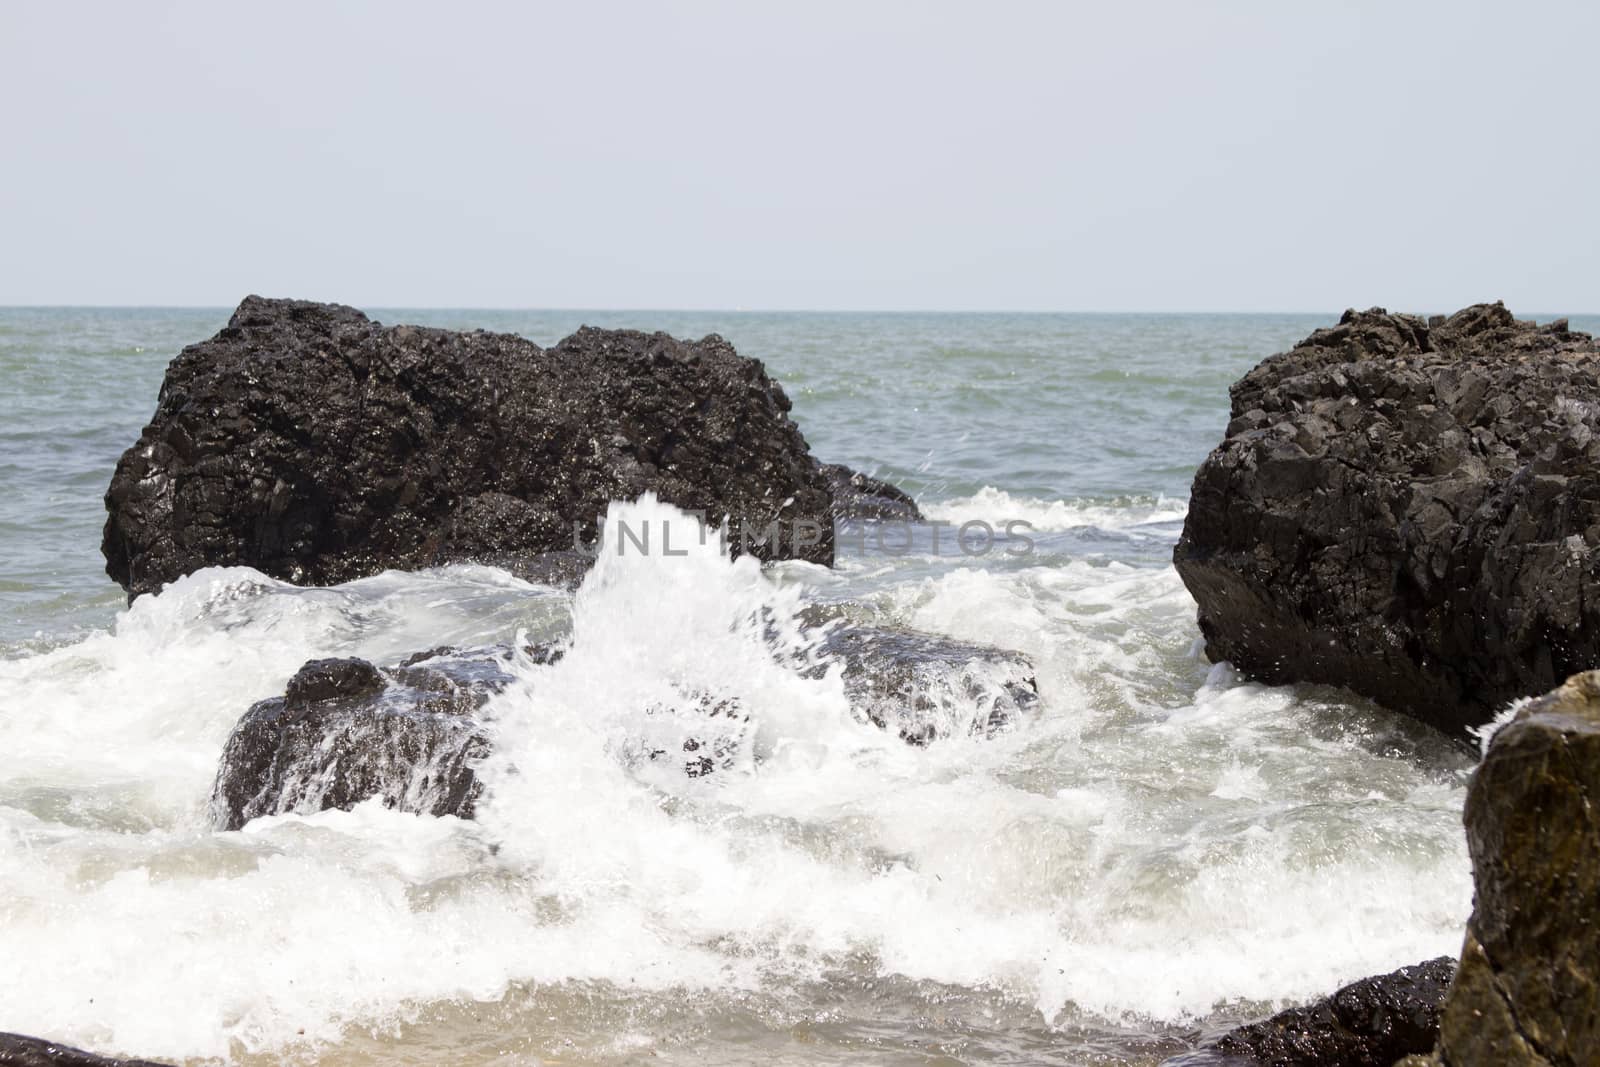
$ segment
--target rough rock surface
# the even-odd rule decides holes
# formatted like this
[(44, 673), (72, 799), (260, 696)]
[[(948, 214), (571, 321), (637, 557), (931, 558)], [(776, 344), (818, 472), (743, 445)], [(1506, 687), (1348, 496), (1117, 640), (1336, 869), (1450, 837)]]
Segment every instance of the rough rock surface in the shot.
[(830, 486), (789, 415), (790, 400), (763, 368), (714, 334), (692, 344), (661, 334), (584, 328), (548, 350), (513, 335), (380, 325), (348, 306), (248, 297), (217, 336), (187, 348), (169, 365), (152, 422), (120, 460), (106, 496), (108, 516), (103, 543), (109, 575), (136, 596), (204, 566), (244, 564), (286, 581), (327, 585), (394, 568), (409, 569), (453, 561), (515, 557), (573, 548), (574, 535), (591, 540), (606, 503), (653, 491), (665, 501), (749, 531), (754, 556), (832, 563), (833, 539)]
[(531, 556), (516, 554), (485, 554), (476, 561), (501, 568), (528, 582), (547, 585), (571, 591), (577, 588), (595, 561), (593, 549), (577, 550), (570, 549), (542, 553)]
[(855, 471), (841, 464), (824, 464), (819, 468), (828, 482), (833, 499), (832, 513), (835, 518), (849, 520), (921, 521), (923, 517), (914, 499), (902, 490), (887, 482)]
[(310, 661), (289, 681), (284, 696), (258, 702), (239, 720), (225, 745), (211, 799), (212, 823), (222, 830), (237, 829), (256, 816), (349, 807), (377, 795), (391, 807), (413, 812), (471, 817), (480, 788), (474, 768), (477, 760), (489, 750), (487, 730), (474, 713), (510, 679), (500, 666), (500, 649), (473, 655), (442, 650), (417, 655), (396, 668), (383, 670), (360, 658)]
[(123, 1059), (102, 1056), (43, 1039), (10, 1033), (0, 1033), (0, 1067), (165, 1067), (152, 1061)]
[[(470, 650), (440, 649), (419, 653), (394, 668), (381, 668), (361, 659), (314, 660), (289, 681), (284, 696), (258, 702), (239, 721), (225, 745), (211, 799), (212, 824), (231, 831), (258, 816), (350, 807), (373, 796), (402, 811), (471, 818), (481, 790), (475, 767), (492, 746), (492, 731), (479, 710), (512, 680), (505, 668), (512, 649), (499, 647)], [(847, 697), (861, 719), (894, 732), (909, 743), (922, 744), (957, 733), (990, 733), (1038, 705), (1032, 666), (1021, 654), (917, 632), (841, 622), (831, 610), (811, 618), (822, 631), (819, 662), (801, 669), (820, 672), (840, 663)], [(735, 696), (692, 691), (668, 707), (639, 708), (640, 755), (654, 761), (682, 755), (684, 771), (694, 777), (714, 771), (733, 754), (746, 717)], [(541, 645), (522, 650), (536, 662), (553, 662), (563, 654), (559, 646)], [(689, 736), (665, 748), (660, 736), (685, 732)], [(681, 731), (655, 729), (669, 716), (677, 718)]]
[(1222, 443), (1199, 468), (1175, 563), (1196, 601), (1209, 655), (1270, 683), (1306, 681), (1343, 685), (1460, 736), (1512, 699), (1546, 691), (1570, 673), (1600, 664), (1600, 351), (1595, 342), (1560, 321), (1536, 328), (1494, 303), (1428, 321), (1378, 310), (1354, 313), (1257, 366), (1232, 387), (1232, 418)]
[(1600, 1064), (1600, 672), (1588, 672), (1569, 679), (1562, 687), (1526, 705), (1494, 737), (1469, 786), (1465, 819), (1475, 878), (1475, 903), (1464, 941), (1460, 970), (1445, 1005), (1439, 1043), (1431, 1062), (1446, 1067), (1576, 1067)]
[(1266, 1067), (1389, 1067), (1402, 1057), (1432, 1049), (1439, 1033), (1441, 1007), (1455, 969), (1455, 960), (1442, 957), (1380, 976), (1362, 979), (1309, 1006), (1286, 1010), (1268, 1019), (1231, 1030), (1205, 1049), (1168, 1060), (1163, 1067), (1221, 1067), (1232, 1064)]
[(1020, 653), (897, 628), (850, 623), (829, 627), (823, 636), (821, 650), (825, 661), (842, 662), (846, 693), (856, 713), (880, 728), (890, 729), (908, 743), (923, 745), (947, 736), (993, 733), (1036, 707), (1039, 701), (1032, 663)]

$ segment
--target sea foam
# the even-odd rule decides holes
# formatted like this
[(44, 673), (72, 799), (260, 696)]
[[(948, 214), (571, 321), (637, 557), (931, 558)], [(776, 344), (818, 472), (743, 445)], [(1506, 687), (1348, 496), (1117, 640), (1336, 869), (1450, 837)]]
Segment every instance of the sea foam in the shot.
[[(683, 557), (620, 550), (615, 524), (693, 520), (650, 498), (613, 508), (596, 566), (572, 600), (481, 569), (387, 576), (330, 590), (297, 590), (246, 571), (204, 572), (137, 603), (107, 635), (0, 666), (0, 738), (12, 755), (0, 777), (0, 998), (7, 1027), (155, 1057), (281, 1055), (341, 1040), (355, 1027), (392, 1026), (442, 1004), (503, 1002), (513, 991), (581, 985), (713, 1002), (842, 982), (895, 981), (916, 989), (970, 988), (1027, 1005), (1048, 1023), (1121, 1026), (1185, 1022), (1237, 1001), (1276, 1003), (1457, 948), (1472, 889), (1458, 826), (1465, 766), (1449, 749), (1417, 742), (1397, 757), (1394, 718), (1296, 690), (1255, 686), (1194, 660), (1192, 606), (1171, 569), (1080, 562), (880, 579), (862, 593), (884, 620), (1019, 649), (1035, 661), (1043, 706), (1039, 716), (993, 738), (954, 736), (917, 749), (852, 716), (837, 669), (814, 676), (793, 669), (816, 653), (795, 612), (834, 576), (786, 567), (781, 578), (692, 543)], [(564, 629), (570, 612), (570, 647), (557, 663), (514, 662), (515, 683), (486, 707), (496, 741), (477, 822), (402, 815), (379, 806), (258, 820), (237, 833), (210, 833), (201, 816), (219, 748), (235, 718), (313, 655), (359, 654), (382, 660), (434, 643)], [(719, 753), (713, 774), (689, 773), (687, 741)]]

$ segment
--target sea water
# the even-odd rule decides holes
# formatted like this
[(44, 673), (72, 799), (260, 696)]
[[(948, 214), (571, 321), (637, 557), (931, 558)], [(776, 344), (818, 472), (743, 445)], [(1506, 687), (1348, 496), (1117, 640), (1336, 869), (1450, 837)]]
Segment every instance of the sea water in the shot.
[[(1472, 887), (1459, 821), (1470, 752), (1337, 689), (1259, 686), (1204, 658), (1191, 600), (1170, 564), (1193, 469), (1223, 432), (1229, 382), (1333, 316), (921, 315), (374, 311), (382, 321), (503, 329), (549, 344), (583, 323), (725, 336), (784, 383), (814, 453), (896, 481), (947, 534), (846, 540), (837, 568), (731, 561), (693, 541), (685, 557), (618, 552), (617, 525), (693, 521), (653, 498), (614, 506), (599, 564), (574, 595), (476, 565), (380, 575), (334, 588), (296, 588), (244, 568), (206, 569), (128, 607), (97, 551), (109, 472), (151, 413), (167, 359), (226, 322), (226, 310), (0, 310), (0, 941), (0, 1027), (108, 1051), (190, 1063), (1152, 1063), (1229, 1024), (1458, 947)], [(222, 745), (238, 716), (315, 656), (357, 655), (388, 664), (422, 648), (521, 638), (570, 641), (557, 664), (513, 661), (514, 683), (487, 708), (496, 738), (476, 821), (414, 816), (378, 807), (261, 819), (232, 834), (212, 831), (205, 807)], [(1024, 652), (1036, 664), (1040, 707), (993, 737), (956, 735), (917, 749), (852, 717), (837, 672), (801, 674), (764, 651), (804, 604), (848, 601), (864, 617)], [(735, 700), (746, 716), (726, 723), (725, 766), (703, 777), (640, 755), (640, 732), (691, 728), (639, 710), (686, 707), (708, 692)], [(971, 551), (950, 533), (968, 521), (1026, 523), (1028, 551)]]

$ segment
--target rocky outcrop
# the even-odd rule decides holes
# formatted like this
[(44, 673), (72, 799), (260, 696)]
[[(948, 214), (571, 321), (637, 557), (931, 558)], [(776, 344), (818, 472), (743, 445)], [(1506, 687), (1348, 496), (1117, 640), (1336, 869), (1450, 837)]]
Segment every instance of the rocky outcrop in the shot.
[(887, 482), (855, 471), (841, 464), (824, 464), (819, 469), (827, 481), (833, 498), (832, 516), (842, 520), (921, 521), (923, 517), (914, 499), (902, 490)]
[(102, 1056), (51, 1041), (12, 1033), (0, 1033), (0, 1067), (164, 1067), (164, 1065), (145, 1060), (120, 1059)]
[(1389, 1067), (1402, 1057), (1432, 1049), (1439, 1033), (1441, 1007), (1455, 969), (1455, 960), (1443, 957), (1380, 976), (1362, 979), (1309, 1006), (1286, 1010), (1264, 1021), (1233, 1029), (1200, 1051), (1169, 1059), (1162, 1067)]
[(1544, 692), (1572, 672), (1600, 663), (1600, 347), (1561, 321), (1537, 328), (1495, 303), (1428, 320), (1376, 310), (1354, 313), (1258, 366), (1232, 387), (1232, 418), (1223, 441), (1198, 470), (1175, 563), (1196, 601), (1209, 655), (1270, 684), (1306, 681), (1342, 685), (1460, 736), (1514, 698)]
[(109, 575), (136, 596), (207, 565), (243, 564), (290, 582), (327, 585), (379, 572), (471, 560), (505, 561), (570, 548), (592, 538), (607, 503), (653, 491), (663, 500), (749, 534), (732, 540), (762, 559), (799, 558), (828, 565), (833, 560), (832, 493), (789, 413), (790, 400), (758, 361), (741, 357), (717, 335), (687, 343), (662, 334), (584, 328), (548, 350), (513, 335), (380, 325), (348, 306), (248, 297), (217, 336), (185, 349), (168, 367), (153, 420), (121, 458), (109, 488), (103, 549)]
[(1465, 818), (1476, 891), (1458, 973), (1445, 1006), (1438, 1046), (1430, 1062), (1441, 1067), (1576, 1067), (1600, 1063), (1600, 670), (1572, 677), (1559, 689), (1527, 704), (1495, 735), (1469, 786)]
[[(230, 831), (259, 816), (351, 807), (374, 796), (401, 811), (472, 818), (481, 790), (475, 767), (493, 744), (492, 726), (481, 713), (490, 697), (510, 684), (510, 647), (469, 650), (437, 649), (415, 655), (396, 667), (381, 668), (361, 659), (332, 659), (309, 662), (289, 681), (284, 696), (258, 702), (238, 722), (224, 748), (210, 803), (213, 825)], [(851, 708), (862, 719), (919, 746), (952, 735), (992, 733), (1038, 706), (1032, 665), (1017, 653), (906, 630), (846, 622), (832, 609), (808, 614), (809, 629), (816, 630), (817, 656), (793, 667), (812, 676), (839, 669)], [(735, 695), (686, 691), (672, 705), (639, 708), (638, 756), (652, 761), (680, 759), (684, 772), (693, 778), (716, 770), (732, 758), (747, 715)], [(560, 646), (542, 645), (521, 650), (536, 663), (552, 663), (564, 654)]]

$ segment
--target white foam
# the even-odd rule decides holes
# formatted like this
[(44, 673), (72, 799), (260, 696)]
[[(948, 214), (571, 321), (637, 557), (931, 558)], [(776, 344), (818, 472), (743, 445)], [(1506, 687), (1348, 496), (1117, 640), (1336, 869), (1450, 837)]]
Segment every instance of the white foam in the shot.
[(983, 521), (1000, 530), (1007, 521), (1018, 520), (1028, 523), (1031, 529), (1043, 532), (1067, 531), (1087, 527), (1110, 531), (1124, 531), (1151, 524), (1175, 522), (1183, 519), (1187, 511), (1186, 503), (1161, 496), (1132, 498), (1117, 503), (1015, 496), (1003, 490), (986, 486), (971, 496), (924, 504), (921, 509), (927, 517), (957, 525), (971, 521)]
[(0, 824), (0, 880), (7, 903), (0, 994), (8, 1026), (156, 1057), (220, 1057), (336, 1041), (346, 1023), (406, 1018), (420, 1005), (444, 999), (487, 1001), (501, 996), (511, 975), (533, 982), (625, 975), (645, 989), (669, 975), (673, 981), (720, 979), (721, 961), (691, 947), (661, 943), (602, 909), (588, 909), (579, 923), (550, 923), (542, 912), (546, 898), (496, 874), (495, 863), (473, 828), (456, 821), (396, 814), (369, 802), (353, 811), (263, 820), (242, 833), (210, 835), (150, 833), (131, 844), (92, 834), (49, 844), (19, 845), (18, 826)]
[(1468, 731), (1478, 742), (1481, 755), (1486, 755), (1495, 736), (1502, 729), (1511, 723), (1534, 698), (1524, 697), (1512, 701), (1487, 722), (1477, 726), (1469, 727)]
[[(399, 815), (376, 807), (257, 821), (238, 834), (209, 834), (196, 819), (224, 735), (249, 699), (275, 692), (303, 657), (382, 648), (392, 629), (469, 626), (448, 612), (471, 575), (389, 576), (383, 589), (289, 590), (243, 572), (210, 572), (136, 606), (111, 635), (0, 667), (0, 742), (21, 753), (0, 783), (0, 942), (22, 967), (0, 967), (7, 1026), (154, 1057), (221, 1057), (336, 1040), (346, 1023), (390, 1024), (440, 1000), (495, 1000), (517, 984), (586, 981), (725, 997), (858, 971), (1004, 992), (1053, 1019), (1074, 1008), (1112, 1020), (1189, 1020), (1226, 1001), (1300, 998), (1457, 947), (1472, 890), (1458, 822), (1463, 788), (1451, 755), (1406, 762), (1363, 747), (1360, 729), (1329, 733), (1324, 710), (1290, 690), (1253, 686), (1192, 659), (1193, 607), (1171, 569), (1076, 563), (1000, 571), (966, 567), (880, 586), (878, 607), (915, 626), (1023, 650), (1035, 660), (1043, 704), (1038, 718), (992, 740), (956, 737), (915, 749), (852, 716), (838, 674), (803, 678), (769, 654), (773, 634), (796, 657), (811, 651), (792, 620), (807, 578), (791, 569), (782, 582), (691, 542), (684, 557), (619, 553), (613, 522), (572, 608), (572, 648), (556, 664), (515, 663), (517, 683), (489, 705), (499, 737), (477, 823)], [(149, 788), (147, 825), (106, 826), (50, 797), (130, 784)], [(649, 498), (611, 511), (635, 523), (693, 520)], [(691, 777), (688, 739), (719, 746), (717, 772)]]
[(113, 807), (134, 803), (145, 818), (200, 817), (222, 743), (242, 712), (255, 700), (281, 693), (287, 678), (308, 659), (330, 655), (361, 655), (384, 662), (435, 644), (505, 638), (515, 624), (555, 613), (547, 594), (490, 568), (460, 568), (410, 575), (389, 573), (333, 589), (296, 588), (247, 568), (209, 568), (185, 577), (120, 614), (111, 631), (35, 656), (0, 661), (0, 746), (9, 756), (0, 769), (0, 800), (20, 789), (46, 788), (115, 793)]

